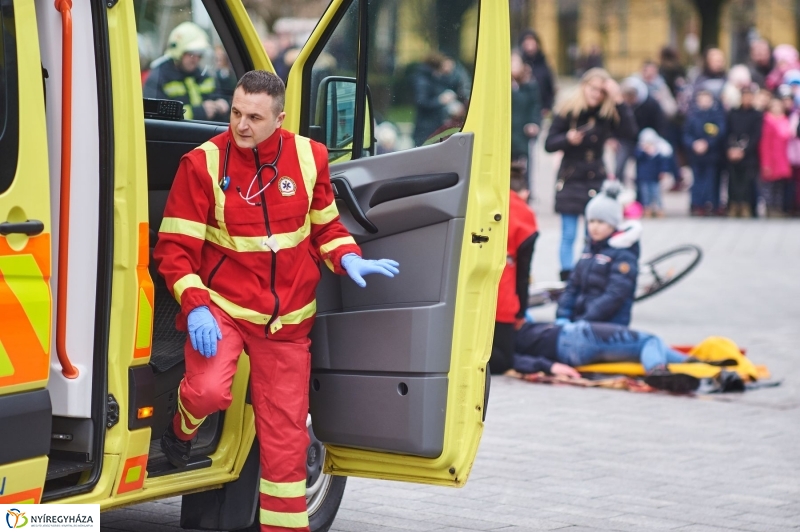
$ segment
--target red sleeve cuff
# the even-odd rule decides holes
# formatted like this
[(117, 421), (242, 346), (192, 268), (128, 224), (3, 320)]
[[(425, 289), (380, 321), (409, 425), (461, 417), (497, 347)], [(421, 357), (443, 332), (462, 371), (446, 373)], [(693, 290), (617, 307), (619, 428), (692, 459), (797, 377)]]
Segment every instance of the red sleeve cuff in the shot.
[(360, 247), (354, 244), (347, 244), (339, 247), (329, 253), (326, 258), (333, 267), (333, 272), (339, 275), (346, 275), (346, 271), (341, 267), (341, 261), (344, 256), (348, 254), (355, 254), (362, 258), (362, 253)]
[(186, 331), (186, 321), (190, 312), (196, 308), (202, 306), (209, 306), (211, 303), (210, 297), (208, 291), (204, 289), (193, 287), (185, 289), (181, 296), (181, 313), (176, 320), (176, 325), (179, 330)]

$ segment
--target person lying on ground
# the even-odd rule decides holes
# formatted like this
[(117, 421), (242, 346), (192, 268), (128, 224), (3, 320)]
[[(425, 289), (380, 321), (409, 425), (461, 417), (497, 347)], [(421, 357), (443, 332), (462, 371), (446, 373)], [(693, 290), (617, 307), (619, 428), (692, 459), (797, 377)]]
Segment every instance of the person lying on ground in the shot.
[(559, 301), (556, 324), (564, 324), (572, 321), (585, 320), (595, 322), (608, 322), (626, 326), (630, 323), (638, 272), (639, 246), (638, 242), (641, 234), (641, 224), (637, 222), (628, 222), (623, 226), (623, 207), (617, 199), (621, 186), (618, 181), (607, 181), (599, 194), (588, 203), (585, 214), (588, 225), (588, 240), (582, 256), (571, 274), (565, 291)]
[(514, 361), (514, 370), (523, 374), (543, 372), (547, 374), (578, 378), (581, 374), (574, 368), (596, 363), (613, 362), (640, 362), (646, 370), (645, 382), (652, 387), (674, 393), (687, 393), (697, 390), (700, 383), (699, 378), (686, 374), (669, 372), (667, 365), (693, 361), (690, 357), (671, 348), (659, 337), (623, 326), (609, 323), (595, 323), (582, 320), (562, 325), (554, 323), (525, 323), (516, 334)]

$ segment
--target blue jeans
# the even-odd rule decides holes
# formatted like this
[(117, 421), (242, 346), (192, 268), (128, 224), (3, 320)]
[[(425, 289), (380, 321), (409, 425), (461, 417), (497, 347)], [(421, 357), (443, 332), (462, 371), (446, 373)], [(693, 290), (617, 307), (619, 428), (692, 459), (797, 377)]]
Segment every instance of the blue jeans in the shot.
[[(693, 162), (692, 167), (694, 179), (691, 190), (691, 206), (694, 208), (703, 208), (707, 207), (716, 208), (719, 202), (718, 180), (718, 165), (714, 162)], [(714, 190), (715, 185), (717, 188), (717, 193), (715, 197)]]
[(579, 215), (567, 214), (561, 214), (562, 226), (562, 235), (560, 247), (560, 255), (561, 269), (571, 271), (574, 266), (574, 244), (577, 234)]
[(659, 181), (643, 181), (638, 184), (639, 202), (646, 208), (651, 208), (662, 209), (661, 193)]
[(589, 364), (607, 362), (641, 362), (647, 372), (664, 364), (685, 362), (687, 356), (670, 348), (659, 337), (631, 330), (626, 327), (614, 324), (578, 321), (563, 326), (558, 338), (557, 357), (559, 362), (575, 367)]

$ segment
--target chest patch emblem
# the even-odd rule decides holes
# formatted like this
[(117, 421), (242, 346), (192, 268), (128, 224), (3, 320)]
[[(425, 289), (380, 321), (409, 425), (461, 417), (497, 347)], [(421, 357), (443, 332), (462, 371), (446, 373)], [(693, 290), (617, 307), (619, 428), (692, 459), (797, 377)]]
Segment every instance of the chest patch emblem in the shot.
[(294, 196), (297, 190), (295, 181), (289, 177), (282, 177), (279, 182), (279, 190), (282, 196), (286, 197), (290, 196)]
[(622, 262), (619, 266), (619, 269), (620, 273), (624, 274), (628, 274), (629, 273), (631, 269), (630, 265), (626, 262)]

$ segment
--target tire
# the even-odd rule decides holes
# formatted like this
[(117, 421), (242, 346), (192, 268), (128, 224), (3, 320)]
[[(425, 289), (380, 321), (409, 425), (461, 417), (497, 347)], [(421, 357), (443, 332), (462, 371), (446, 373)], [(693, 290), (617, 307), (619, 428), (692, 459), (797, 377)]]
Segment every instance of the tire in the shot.
[[(327, 475), (322, 472), (325, 455), (325, 448), (314, 434), (309, 414), (307, 424), (310, 440), (307, 458), (307, 481), (306, 500), (309, 516), (309, 524), (311, 532), (327, 532), (334, 521), (343, 497), (346, 483), (348, 477)], [(260, 532), (258, 500), (256, 505), (254, 522), (248, 527), (233, 532)]]
[(634, 301), (639, 302), (656, 294), (679, 281), (694, 269), (702, 259), (702, 250), (694, 245), (683, 245), (660, 255), (646, 262), (639, 265), (639, 276), (637, 280), (637, 287)]

